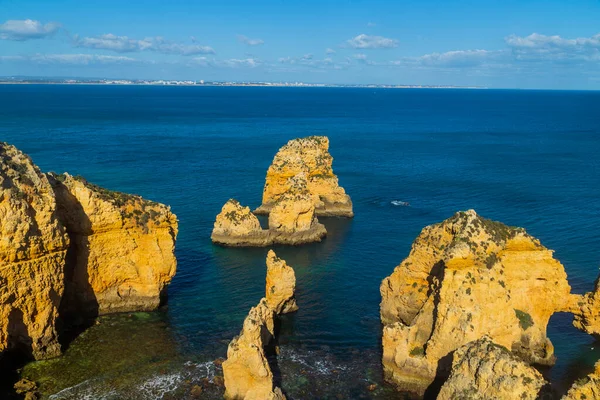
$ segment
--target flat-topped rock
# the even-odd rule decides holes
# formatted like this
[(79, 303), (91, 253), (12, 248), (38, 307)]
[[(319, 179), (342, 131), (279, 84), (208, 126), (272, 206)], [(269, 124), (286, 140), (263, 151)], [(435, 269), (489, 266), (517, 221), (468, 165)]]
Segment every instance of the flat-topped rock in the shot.
[(293, 184), (292, 178), (300, 174), (306, 174), (307, 188), (311, 199), (315, 206), (315, 213), (320, 216), (337, 216), (350, 217), (354, 215), (350, 198), (339, 184), (337, 176), (333, 172), (332, 166), (333, 158), (329, 152), (329, 139), (324, 136), (312, 136), (291, 140), (279, 150), (267, 172), (263, 195), (262, 204), (255, 212), (259, 214), (269, 214), (273, 208), (291, 188)]

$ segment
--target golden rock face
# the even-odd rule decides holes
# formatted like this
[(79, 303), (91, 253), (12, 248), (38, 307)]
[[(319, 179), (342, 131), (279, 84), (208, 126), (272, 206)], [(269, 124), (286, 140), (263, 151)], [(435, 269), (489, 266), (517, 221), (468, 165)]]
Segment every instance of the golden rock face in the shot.
[(65, 311), (69, 313), (98, 314), (156, 309), (159, 305), (161, 294), (176, 272), (176, 260), (174, 254), (178, 225), (177, 219), (167, 206), (145, 200), (140, 197), (106, 190), (91, 184), (83, 179), (65, 175), (50, 177), (59, 205), (58, 212), (67, 229), (71, 242), (66, 268)]
[(294, 271), (284, 260), (277, 257), (274, 251), (270, 250), (268, 253), (266, 263), (267, 267), (266, 286), (266, 300), (269, 307), (277, 314), (281, 314), (293, 312), (299, 310), (295, 298), (295, 292), (296, 280)]
[(574, 312), (574, 319), (573, 324), (576, 328), (594, 336), (598, 339), (600, 336), (600, 278), (597, 278), (595, 285), (595, 290), (582, 296), (573, 295), (573, 302), (571, 312)]
[(281, 400), (286, 398), (274, 384), (272, 371), (267, 360), (266, 349), (271, 346), (274, 339), (274, 310), (269, 307), (264, 297), (256, 307), (252, 308), (245, 320), (240, 334), (230, 342), (227, 353), (227, 360), (222, 363), (226, 392), (225, 399), (233, 399), (260, 400), (264, 399)]
[(543, 397), (547, 383), (538, 371), (513, 355), (509, 350), (493, 343), (489, 338), (485, 337), (467, 344), (457, 349), (453, 356), (451, 374), (440, 390), (437, 399), (442, 400), (464, 399), (481, 400), (503, 400), (524, 399), (535, 400)]
[(313, 136), (309, 137), (291, 140), (279, 150), (267, 172), (266, 180), (263, 194), (262, 205), (254, 212), (268, 214), (271, 210), (290, 189), (294, 184), (292, 178), (300, 174), (305, 174), (307, 181), (309, 194), (315, 206), (317, 215), (353, 217), (352, 204), (350, 198), (339, 184), (337, 176), (333, 172), (332, 165), (333, 159), (329, 152), (329, 139), (324, 136)]
[(600, 361), (596, 363), (594, 371), (586, 377), (575, 382), (564, 397), (561, 400), (569, 400), (600, 399)]
[(38, 359), (51, 357), (61, 354), (55, 327), (60, 302), (64, 289), (64, 277), (63, 268), (69, 242), (65, 229), (58, 219), (56, 211), (56, 202), (50, 185), (46, 177), (29, 158), (13, 146), (0, 142), (0, 349), (0, 353), (12, 349), (22, 351)]
[(457, 214), (444, 222), (424, 228), (413, 244), (410, 255), (382, 283), (380, 290), (382, 296), (381, 313), (383, 328), (383, 365), (386, 379), (402, 389), (423, 392), (432, 382), (438, 372), (439, 361), (465, 344), (487, 336), (494, 342), (509, 349), (526, 361), (542, 364), (554, 363), (553, 347), (546, 335), (546, 327), (553, 312), (570, 310), (572, 301), (564, 268), (540, 242), (519, 228), (512, 228), (480, 217), (472, 210)]

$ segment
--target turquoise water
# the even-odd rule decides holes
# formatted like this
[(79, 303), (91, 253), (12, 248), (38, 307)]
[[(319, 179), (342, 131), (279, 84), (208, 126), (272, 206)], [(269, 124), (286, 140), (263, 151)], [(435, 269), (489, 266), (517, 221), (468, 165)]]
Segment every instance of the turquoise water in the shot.
[[(209, 238), (215, 216), (230, 196), (253, 208), (260, 204), (265, 173), (276, 151), (291, 138), (313, 135), (329, 135), (336, 174), (354, 202), (355, 219), (322, 219), (330, 233), (324, 242), (296, 248), (276, 247), (277, 253), (297, 270), (299, 312), (284, 319), (280, 336), (282, 385), (292, 398), (397, 398), (381, 382), (380, 355), (379, 284), (408, 253), (412, 242), (424, 226), (448, 218), (456, 211), (474, 208), (481, 216), (524, 227), (546, 245), (564, 265), (575, 293), (591, 290), (600, 264), (600, 159), (600, 92), (465, 90), (394, 90), (376, 89), (41, 86), (0, 86), (0, 138), (26, 151), (43, 170), (79, 174), (106, 188), (129, 192), (171, 205), (181, 222), (177, 247), (178, 271), (169, 290), (169, 307), (156, 313), (113, 317), (76, 341), (63, 359), (28, 366), (31, 376), (45, 380), (47, 393), (67, 389), (53, 399), (98, 398), (185, 398), (187, 386), (219, 372), (210, 361), (225, 356), (228, 341), (239, 332), (243, 318), (264, 293), (266, 249), (227, 249), (213, 246)], [(561, 387), (586, 373), (600, 355), (600, 345), (571, 326), (569, 315), (554, 315), (548, 333), (555, 346), (558, 362), (547, 374)], [(410, 207), (392, 205), (395, 200), (410, 202)], [(105, 337), (97, 348), (92, 337)], [(218, 399), (219, 388), (206, 393)], [(366, 389), (371, 383), (379, 384), (374, 392)]]

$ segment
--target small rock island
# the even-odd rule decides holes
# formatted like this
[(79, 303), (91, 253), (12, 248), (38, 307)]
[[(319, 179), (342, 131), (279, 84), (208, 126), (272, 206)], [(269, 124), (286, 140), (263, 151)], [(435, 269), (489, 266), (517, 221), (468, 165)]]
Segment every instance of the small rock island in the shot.
[[(442, 222), (424, 228), (413, 244), (410, 254), (382, 283), (380, 289), (382, 299), (380, 311), (383, 325), (383, 366), (385, 379), (402, 390), (422, 394), (431, 392), (437, 383), (446, 381), (439, 398), (513, 399), (516, 393), (523, 398), (535, 399), (546, 385), (530, 364), (551, 365), (555, 362), (554, 349), (546, 334), (549, 319), (556, 312), (569, 312), (575, 315), (574, 325), (587, 333), (598, 334), (598, 289), (585, 295), (572, 295), (564, 268), (548, 249), (524, 230), (486, 219), (470, 211), (460, 212)], [(506, 381), (494, 375), (509, 371), (523, 371), (523, 376), (512, 376)], [(480, 398), (482, 384), (494, 391)], [(484, 365), (494, 366), (492, 375)], [(474, 398), (464, 395), (478, 393)]]
[[(333, 172), (332, 165), (333, 159), (329, 152), (329, 138), (322, 136), (313, 136), (305, 138), (291, 140), (279, 150), (267, 172), (262, 205), (252, 213), (248, 207), (243, 207), (237, 200), (231, 199), (224, 205), (215, 222), (211, 237), (213, 242), (221, 245), (243, 247), (252, 246), (263, 247), (275, 244), (296, 245), (320, 241), (327, 233), (325, 226), (319, 223), (317, 216), (353, 217), (352, 202), (343, 188), (339, 186), (337, 177)], [(260, 222), (255, 214), (268, 215), (268, 229), (262, 229)]]
[(178, 220), (167, 206), (149, 201), (137, 196), (107, 190), (91, 184), (84, 179), (66, 174), (43, 174), (31, 159), (13, 146), (0, 142), (0, 299), (0, 357), (6, 352), (18, 352), (28, 358), (43, 359), (60, 355), (59, 325), (75, 324), (106, 313), (155, 309), (164, 301), (165, 289), (176, 272), (175, 243), (178, 230)]
[(332, 166), (333, 158), (329, 152), (329, 139), (324, 136), (311, 136), (291, 140), (279, 150), (267, 172), (263, 195), (262, 205), (254, 211), (258, 214), (269, 214), (295, 183), (291, 178), (304, 173), (307, 181), (307, 190), (315, 205), (317, 216), (331, 216), (354, 217), (351, 199), (345, 192), (344, 188), (339, 185), (337, 176), (333, 172)]
[(222, 363), (226, 391), (224, 397), (229, 400), (283, 400), (287, 399), (280, 388), (275, 385), (273, 373), (267, 357), (276, 355), (275, 345), (276, 341), (276, 316), (298, 310), (295, 299), (295, 277), (294, 270), (290, 267), (270, 249), (267, 259), (266, 296), (260, 300), (258, 305), (252, 308), (244, 321), (242, 331), (230, 342), (227, 353), (227, 359)]

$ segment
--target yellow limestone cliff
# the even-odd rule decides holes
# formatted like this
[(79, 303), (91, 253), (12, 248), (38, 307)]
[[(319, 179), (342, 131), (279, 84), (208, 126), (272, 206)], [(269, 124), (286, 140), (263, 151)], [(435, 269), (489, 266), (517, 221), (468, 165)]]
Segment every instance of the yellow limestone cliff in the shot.
[(586, 377), (581, 379), (577, 380), (562, 399), (563, 400), (596, 400), (600, 399), (600, 361), (596, 363), (594, 371)]
[(0, 350), (0, 354), (7, 350), (16, 350), (38, 359), (56, 356), (60, 354), (55, 323), (58, 316), (58, 309), (64, 289), (64, 277), (63, 268), (69, 242), (66, 231), (57, 218), (55, 197), (47, 178), (29, 158), (13, 146), (0, 142)]
[(57, 198), (59, 216), (66, 228), (71, 240), (65, 273), (66, 277), (64, 308), (66, 313), (81, 313), (85, 315), (95, 315), (116, 312), (151, 310), (158, 307), (166, 287), (176, 272), (176, 260), (174, 254), (175, 243), (178, 227), (177, 219), (167, 206), (149, 201), (137, 196), (110, 191), (89, 183), (84, 179), (65, 174), (49, 176)]
[(312, 136), (291, 140), (279, 150), (267, 172), (263, 194), (262, 205), (254, 212), (267, 215), (289, 190), (293, 183), (292, 178), (300, 174), (305, 174), (308, 183), (307, 187), (310, 197), (316, 208), (316, 214), (320, 216), (338, 216), (353, 217), (352, 204), (350, 198), (339, 184), (337, 176), (333, 172), (332, 166), (333, 158), (329, 152), (329, 139), (324, 136)]
[(281, 314), (293, 312), (298, 310), (295, 297), (295, 292), (296, 280), (294, 270), (282, 259), (276, 256), (275, 251), (271, 250), (268, 253), (266, 262), (267, 266), (266, 287), (266, 300), (269, 307), (277, 314)]
[(240, 247), (251, 246), (265, 247), (274, 244), (282, 244), (295, 245), (319, 241), (327, 234), (324, 225), (320, 224), (316, 216), (314, 203), (310, 199), (310, 195), (307, 189), (307, 183), (305, 174), (300, 174), (291, 178), (290, 190), (281, 197), (279, 202), (274, 206), (269, 216), (269, 229), (262, 229), (257, 217), (246, 207), (241, 206), (238, 201), (231, 199), (223, 206), (221, 212), (217, 215), (211, 237), (213, 242), (228, 246), (236, 246)]
[(451, 373), (439, 392), (437, 399), (442, 400), (468, 399), (473, 400), (511, 400), (515, 399), (534, 400), (542, 398), (546, 393), (550, 397), (549, 386), (538, 371), (515, 356), (507, 349), (494, 343), (487, 337), (471, 342), (454, 351)]
[(267, 256), (266, 297), (262, 298), (257, 306), (252, 308), (245, 320), (241, 333), (230, 342), (227, 353), (227, 360), (222, 363), (226, 392), (225, 399), (246, 400), (286, 400), (280, 388), (275, 385), (273, 372), (269, 364), (268, 356), (274, 357), (276, 337), (275, 319), (278, 315), (298, 310), (295, 298), (295, 274), (293, 269), (283, 260), (277, 257), (271, 249)]
[(413, 244), (409, 255), (381, 285), (381, 317), (383, 324), (383, 363), (385, 379), (402, 389), (422, 393), (435, 379), (447, 376), (450, 370), (449, 357), (457, 348), (487, 335), (494, 343), (507, 348), (527, 362), (551, 365), (554, 361), (553, 347), (546, 335), (546, 329), (550, 316), (557, 311), (569, 311), (572, 301), (564, 267), (553, 256), (552, 252), (520, 228), (513, 228), (483, 218), (470, 210), (458, 213), (446, 221), (424, 228)]

